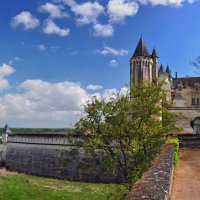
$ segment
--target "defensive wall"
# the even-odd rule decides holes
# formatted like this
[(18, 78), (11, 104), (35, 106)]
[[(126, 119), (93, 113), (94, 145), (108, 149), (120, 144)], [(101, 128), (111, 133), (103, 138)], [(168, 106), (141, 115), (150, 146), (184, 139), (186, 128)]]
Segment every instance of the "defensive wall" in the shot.
[(2, 150), (2, 145), (0, 143), (0, 167), (4, 166), (3, 165), (2, 157), (2, 153), (3, 149)]
[[(52, 177), (62, 179), (81, 181), (109, 183), (113, 182), (118, 183), (123, 182), (123, 178), (118, 171), (112, 172), (106, 171), (99, 158), (91, 159), (82, 149), (78, 155), (71, 149), (74, 147), (70, 141), (72, 140), (77, 141), (82, 140), (81, 135), (73, 136), (66, 136), (62, 134), (27, 134), (13, 135), (9, 134), (6, 141), (1, 149), (6, 150), (4, 165), (8, 170), (22, 172), (29, 174), (47, 177)], [(173, 174), (174, 146), (173, 143), (172, 144), (164, 145), (159, 155), (153, 162), (150, 168), (134, 186), (124, 200), (158, 200), (156, 199), (167, 200), (170, 195), (170, 191)], [(182, 136), (182, 139), (187, 138), (186, 136)], [(189, 137), (195, 137), (194, 135)]]
[(122, 182), (123, 178), (117, 170), (112, 172), (108, 172), (104, 167), (100, 159), (98, 158), (93, 159), (82, 150), (78, 152), (73, 150), (73, 146), (70, 140), (74, 140), (76, 141), (81, 140), (81, 136), (70, 136), (66, 137), (65, 135), (57, 134), (22, 134), (18, 135), (9, 135), (7, 139), (6, 148), (6, 152), (4, 164), (7, 169), (34, 175), (64, 179), (71, 180), (81, 181), (98, 182), (108, 183), (113, 182)]

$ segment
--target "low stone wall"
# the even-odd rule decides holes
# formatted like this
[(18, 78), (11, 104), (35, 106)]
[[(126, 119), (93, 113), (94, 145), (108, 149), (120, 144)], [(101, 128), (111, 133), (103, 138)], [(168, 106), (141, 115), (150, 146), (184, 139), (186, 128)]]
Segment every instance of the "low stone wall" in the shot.
[(63, 179), (80, 181), (99, 182), (107, 183), (116, 182), (122, 182), (123, 178), (117, 170), (114, 172), (107, 172), (104, 167), (104, 166), (99, 158), (93, 159), (82, 150), (77, 155), (77, 151), (71, 151), (72, 147), (71, 142), (70, 144), (69, 139), (80, 140), (80, 137), (68, 138), (61, 135), (13, 135), (8, 137), (5, 166), (10, 170), (22, 172), (35, 175), (49, 177), (53, 177)]
[(161, 152), (157, 158), (154, 161), (151, 167), (133, 187), (129, 194), (126, 196), (125, 200), (167, 200), (170, 194), (170, 190), (173, 172), (174, 148), (175, 149), (174, 145), (173, 144), (169, 144), (164, 146)]
[(185, 148), (199, 148), (200, 146), (200, 135), (196, 134), (198, 135), (194, 134), (179, 134), (177, 135), (179, 139), (180, 147)]

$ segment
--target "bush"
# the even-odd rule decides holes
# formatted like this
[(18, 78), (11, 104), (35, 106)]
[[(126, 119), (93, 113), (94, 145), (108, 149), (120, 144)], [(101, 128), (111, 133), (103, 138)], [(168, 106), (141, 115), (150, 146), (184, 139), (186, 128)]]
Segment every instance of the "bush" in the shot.
[(173, 137), (169, 139), (166, 141), (166, 144), (174, 144), (175, 146), (174, 161), (174, 165), (176, 165), (179, 159), (179, 141), (177, 137)]

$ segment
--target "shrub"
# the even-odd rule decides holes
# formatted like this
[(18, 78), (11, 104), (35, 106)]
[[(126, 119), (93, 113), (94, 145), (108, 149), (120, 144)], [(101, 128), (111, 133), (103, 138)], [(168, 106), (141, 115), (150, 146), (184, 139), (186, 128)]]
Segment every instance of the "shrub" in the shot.
[(176, 165), (179, 159), (179, 141), (177, 137), (173, 137), (169, 139), (166, 141), (166, 144), (174, 144), (175, 146), (174, 161), (174, 165)]

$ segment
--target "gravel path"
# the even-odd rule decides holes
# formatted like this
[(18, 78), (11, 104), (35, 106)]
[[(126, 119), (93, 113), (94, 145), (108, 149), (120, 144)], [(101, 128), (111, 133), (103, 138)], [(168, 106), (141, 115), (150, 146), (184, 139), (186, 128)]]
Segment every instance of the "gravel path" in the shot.
[(200, 149), (180, 149), (180, 159), (176, 167), (175, 167), (173, 184), (172, 187), (172, 192), (170, 200), (200, 200)]

